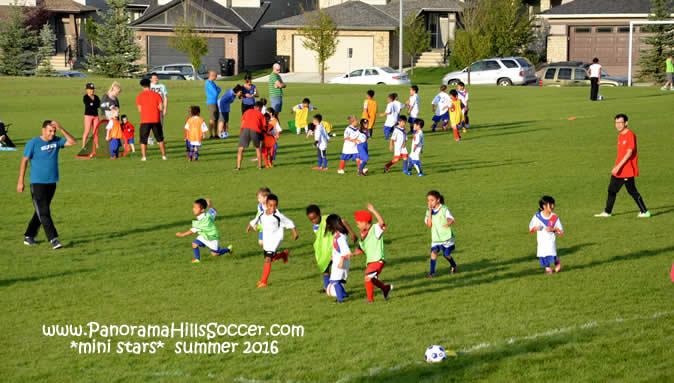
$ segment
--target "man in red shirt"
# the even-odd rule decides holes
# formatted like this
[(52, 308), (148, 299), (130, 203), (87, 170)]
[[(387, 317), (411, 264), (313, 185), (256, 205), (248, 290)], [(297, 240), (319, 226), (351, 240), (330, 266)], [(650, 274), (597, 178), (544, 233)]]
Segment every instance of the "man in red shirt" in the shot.
[(159, 94), (151, 90), (151, 81), (148, 79), (141, 79), (140, 84), (143, 90), (137, 97), (136, 104), (141, 115), (140, 134), (140, 138), (142, 157), (141, 161), (146, 161), (146, 151), (149, 134), (151, 130), (155, 138), (159, 144), (163, 160), (167, 160), (163, 134), (163, 129), (161, 123), (161, 112), (163, 109), (163, 99)]
[(245, 148), (247, 148), (252, 140), (255, 148), (258, 162), (258, 169), (261, 169), (261, 154), (260, 145), (262, 138), (262, 133), (265, 126), (267, 124), (265, 116), (260, 112), (264, 104), (258, 100), (253, 108), (246, 111), (243, 115), (241, 120), (242, 124), (240, 131), (239, 146), (237, 156), (237, 165), (235, 170), (240, 170), (242, 159), (242, 154)]
[(633, 198), (640, 210), (638, 217), (643, 218), (651, 217), (651, 213), (647, 209), (643, 200), (635, 185), (635, 177), (639, 176), (638, 164), (637, 141), (636, 136), (628, 127), (628, 117), (624, 114), (618, 114), (615, 118), (615, 126), (619, 133), (618, 138), (618, 142), (617, 157), (615, 165), (611, 173), (611, 180), (608, 189), (608, 196), (604, 212), (594, 215), (597, 217), (610, 217), (617, 194), (624, 184), (628, 192)]

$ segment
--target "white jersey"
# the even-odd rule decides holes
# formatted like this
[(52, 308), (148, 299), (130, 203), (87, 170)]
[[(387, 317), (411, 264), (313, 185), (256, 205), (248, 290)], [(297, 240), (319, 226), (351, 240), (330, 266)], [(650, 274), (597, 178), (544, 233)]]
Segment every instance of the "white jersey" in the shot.
[(463, 105), (465, 109), (468, 109), (469, 95), (468, 91), (464, 89), (463, 91), (457, 91), (459, 100), (460, 100)]
[(415, 160), (420, 160), (420, 155), (423, 149), (424, 143), (424, 136), (423, 131), (419, 130), (414, 132), (410, 154), (410, 159)]
[(409, 97), (408, 103), (409, 117), (413, 118), (417, 118), (419, 113), (419, 97), (416, 93), (415, 95)]
[(384, 126), (391, 127), (397, 126), (397, 124), (401, 109), (401, 103), (398, 101), (394, 101), (389, 103), (388, 102), (385, 112), (387, 114)]
[(436, 116), (441, 116), (448, 111), (451, 100), (450, 96), (447, 93), (441, 92), (435, 96), (431, 104), (436, 106), (435, 112)]
[(391, 141), (393, 141), (394, 152), (394, 156), (399, 156), (403, 154), (408, 154), (406, 145), (407, 141), (407, 135), (404, 129), (397, 127), (394, 131), (391, 137)]
[(253, 227), (261, 226), (263, 237), (263, 250), (273, 252), (277, 251), (284, 237), (284, 229), (291, 229), (295, 228), (294, 222), (285, 216), (277, 210), (269, 216), (266, 212), (257, 216), (249, 224)]
[(315, 142), (318, 148), (318, 149), (323, 150), (321, 151), (327, 150), (328, 144), (328, 135), (326, 130), (322, 123), (315, 127), (314, 137), (315, 141)]
[(166, 101), (165, 100), (166, 95), (168, 94), (166, 88), (163, 84), (159, 83), (155, 84), (151, 84), (150, 86), (150, 90), (159, 94), (162, 98), (162, 102)]
[(338, 266), (342, 257), (351, 253), (348, 243), (348, 238), (346, 234), (338, 233), (333, 237), (332, 256), (332, 262), (330, 280), (341, 281), (347, 280), (350, 263), (349, 259), (344, 259), (343, 262), (342, 269)]
[(344, 132), (344, 142), (342, 152), (344, 154), (357, 154), (357, 144), (353, 141), (349, 141), (348, 139), (358, 139), (358, 129), (352, 126), (347, 126)]
[(548, 217), (544, 217), (542, 211), (534, 215), (529, 225), (529, 230), (532, 231), (535, 226), (541, 226), (542, 228), (537, 231), (537, 257), (555, 256), (557, 255), (556, 244), (556, 232), (548, 232), (546, 227), (551, 227), (563, 234), (563, 227), (557, 215), (553, 213)]

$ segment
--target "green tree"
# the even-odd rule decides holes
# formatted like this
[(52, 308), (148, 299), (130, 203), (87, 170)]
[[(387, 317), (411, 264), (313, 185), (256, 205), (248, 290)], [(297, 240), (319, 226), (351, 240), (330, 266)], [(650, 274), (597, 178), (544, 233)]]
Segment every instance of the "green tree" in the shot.
[(183, 17), (175, 25), (175, 35), (170, 38), (169, 45), (174, 49), (187, 55), (191, 64), (193, 65), (195, 72), (199, 70), (202, 61), (202, 57), (208, 54), (208, 41), (205, 37), (201, 36), (195, 32), (194, 24), (191, 22), (188, 23)]
[[(641, 51), (641, 55), (639, 61), (640, 70), (638, 78), (644, 80), (659, 82), (662, 80), (666, 71), (665, 62), (668, 53), (671, 53), (674, 46), (674, 25), (670, 24), (665, 24), (661, 25), (652, 25), (644, 26), (643, 30), (654, 34), (642, 40), (650, 46), (646, 49)], [(648, 20), (658, 21), (662, 20), (671, 21), (671, 13), (674, 12), (671, 0), (651, 0), (651, 14)]]
[(10, 8), (9, 17), (0, 23), (0, 73), (5, 75), (20, 76), (33, 69), (35, 65), (34, 66), (33, 51), (36, 41), (35, 32), (24, 26), (25, 18), (22, 7), (12, 5)]
[(305, 24), (299, 28), (299, 32), (304, 38), (302, 43), (305, 48), (315, 52), (317, 56), (319, 65), (319, 70), (321, 78), (321, 83), (324, 83), (325, 71), (328, 67), (326, 65), (326, 61), (335, 54), (337, 45), (337, 29), (330, 16), (321, 9), (312, 12), (308, 12), (302, 9), (305, 19)]
[(431, 34), (426, 28), (424, 18), (420, 16), (416, 17), (412, 14), (405, 18), (403, 26), (403, 52), (412, 58), (412, 64), (411, 73), (413, 76), (414, 70), (414, 58), (418, 55), (429, 49), (430, 45)]
[(95, 57), (95, 46), (99, 38), (99, 29), (98, 24), (93, 17), (88, 17), (84, 24), (84, 30), (86, 37), (90, 43), (91, 49), (91, 55)]
[(467, 77), (469, 86), (471, 81), (470, 64), (475, 61), (489, 56), (489, 44), (488, 37), (482, 33), (481, 27), (485, 14), (481, 11), (479, 7), (468, 7), (464, 9), (463, 18), (464, 29), (457, 30), (450, 59), (450, 67), (455, 70), (467, 67), (468, 72)]
[(56, 40), (56, 37), (49, 24), (44, 24), (39, 34), (39, 44), (36, 57), (37, 64), (36, 73), (39, 76), (49, 76), (54, 74), (54, 70), (51, 64), (50, 58), (54, 55), (55, 49), (54, 44)]
[(110, 77), (128, 77), (140, 70), (142, 66), (136, 63), (142, 56), (141, 49), (135, 42), (134, 33), (128, 26), (129, 20), (126, 10), (128, 4), (128, 0), (106, 0), (109, 9), (102, 17), (104, 22), (98, 26), (99, 32), (98, 46), (103, 54), (96, 56), (90, 56), (88, 61), (90, 69), (104, 74)]

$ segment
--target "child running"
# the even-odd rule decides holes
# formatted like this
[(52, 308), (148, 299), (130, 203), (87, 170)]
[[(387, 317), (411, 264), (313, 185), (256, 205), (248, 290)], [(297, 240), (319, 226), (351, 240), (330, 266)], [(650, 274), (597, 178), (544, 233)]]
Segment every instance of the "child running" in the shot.
[(447, 87), (445, 84), (440, 87), (440, 92), (436, 95), (432, 102), (432, 107), (434, 114), (433, 119), (432, 132), (435, 132), (438, 123), (442, 122), (441, 129), (444, 131), (446, 131), (447, 124), (449, 120), (449, 116), (448, 112), (449, 108), (449, 105), (451, 101), (449, 95), (446, 93)]
[(116, 106), (112, 106), (110, 110), (112, 114), (112, 118), (108, 122), (106, 129), (106, 141), (109, 141), (110, 145), (110, 149), (111, 159), (117, 159), (121, 157), (119, 151), (122, 146), (121, 140), (123, 136), (122, 128), (119, 119), (119, 110)]
[(175, 236), (184, 237), (193, 234), (199, 234), (192, 244), (194, 255), (191, 263), (200, 263), (200, 247), (208, 247), (211, 251), (212, 256), (218, 256), (232, 252), (232, 244), (223, 249), (219, 247), (219, 242), (220, 234), (214, 222), (217, 212), (213, 207), (210, 200), (198, 199), (193, 203), (193, 214), (197, 217), (192, 222), (192, 227), (189, 231), (182, 233), (178, 232)]
[(388, 103), (386, 109), (384, 113), (380, 114), (380, 116), (386, 116), (383, 132), (385, 137), (385, 140), (389, 140), (390, 136), (394, 129), (397, 125), (398, 120), (402, 107), (401, 103), (397, 100), (398, 96), (395, 92), (388, 95)]
[(319, 109), (310, 104), (309, 98), (304, 98), (301, 104), (295, 105), (290, 112), (295, 114), (295, 124), (297, 135), (301, 135), (300, 134), (303, 127), (308, 135), (308, 116), (309, 112), (315, 110)]
[(360, 129), (357, 136), (357, 145), (358, 157), (360, 162), (359, 167), (359, 176), (364, 176), (368, 174), (368, 170), (365, 166), (369, 160), (369, 150), (368, 146), (369, 134), (369, 121), (365, 119), (361, 119), (360, 124)]
[[(367, 204), (367, 210), (359, 210), (354, 214), (357, 226), (360, 231), (360, 238), (358, 249), (354, 252), (342, 257), (345, 259), (349, 259), (356, 255), (365, 254), (367, 265), (364, 278), (367, 295), (367, 299), (366, 303), (370, 303), (374, 302), (374, 285), (382, 290), (384, 299), (388, 299), (393, 288), (391, 284), (384, 284), (379, 278), (385, 264), (385, 253), (383, 235), (386, 228), (384, 220), (376, 210), (372, 204)], [(373, 216), (378, 220), (376, 224), (372, 224)]]
[(334, 288), (335, 295), (338, 303), (343, 303), (345, 297), (348, 297), (343, 285), (347, 281), (350, 262), (347, 257), (351, 252), (349, 247), (347, 235), (349, 231), (343, 222), (342, 218), (334, 214), (327, 216), (326, 230), (333, 235), (332, 245), (331, 270), (329, 280), (329, 285), (327, 291), (329, 296), (331, 291), (330, 287)]
[(457, 142), (461, 141), (461, 136), (458, 129), (463, 120), (463, 115), (461, 102), (458, 99), (458, 94), (456, 90), (452, 89), (450, 92), (449, 117), (451, 125), (455, 138)]
[(128, 120), (127, 115), (121, 115), (121, 125), (123, 133), (124, 143), (124, 151), (123, 156), (131, 152), (135, 153), (135, 141), (134, 137), (135, 133), (135, 128)]
[(550, 196), (543, 196), (539, 202), (539, 212), (536, 213), (529, 224), (529, 233), (537, 232), (537, 255), (541, 266), (545, 268), (546, 274), (552, 274), (552, 270), (553, 264), (555, 272), (561, 272), (561, 262), (557, 256), (556, 243), (556, 235), (563, 236), (563, 226), (557, 215), (553, 212), (555, 207), (555, 200)]
[(345, 128), (344, 135), (344, 142), (338, 171), (338, 174), (344, 174), (344, 168), (347, 161), (356, 161), (359, 168), (360, 166), (360, 162), (358, 158), (357, 140), (358, 138), (358, 128), (357, 121), (354, 115), (352, 115), (347, 118), (349, 125)]
[(375, 91), (373, 90), (368, 90), (366, 94), (368, 96), (364, 102), (363, 111), (361, 118), (368, 120), (368, 136), (372, 137), (373, 132), (373, 128), (376, 120), (377, 114), (377, 103), (375, 99), (374, 101)]
[(406, 104), (408, 111), (409, 116), (408, 118), (408, 122), (410, 126), (410, 133), (412, 133), (414, 128), (414, 123), (418, 117), (419, 109), (419, 105), (418, 86), (412, 85), (410, 89), (410, 96)]
[(409, 156), (408, 169), (408, 175), (412, 175), (411, 170), (412, 166), (417, 172), (419, 178), (424, 176), (421, 166), (420, 156), (423, 151), (424, 141), (423, 127), (424, 127), (424, 119), (415, 119), (413, 126), (414, 135), (412, 140), (412, 144), (411, 151)]
[(407, 142), (406, 123), (407, 119), (403, 114), (399, 118), (398, 123), (391, 137), (389, 147), (389, 151), (394, 151), (394, 156), (392, 160), (385, 165), (385, 173), (388, 173), (392, 165), (398, 162), (402, 157), (403, 161), (403, 173), (408, 175), (412, 174), (407, 170), (408, 158), (408, 153), (406, 144)]
[(322, 123), (322, 118), (321, 114), (316, 114), (313, 118), (313, 122), (315, 129), (315, 141), (313, 146), (317, 148), (318, 162), (318, 166), (311, 169), (318, 170), (328, 171), (327, 159), (328, 135), (326, 130)]
[(425, 218), (425, 223), (427, 227), (431, 229), (432, 237), (430, 271), (425, 277), (432, 279), (435, 275), (436, 262), (438, 254), (442, 254), (450, 264), (450, 274), (457, 272), (457, 266), (451, 254), (455, 249), (455, 244), (454, 233), (450, 226), (455, 222), (454, 218), (445, 204), (444, 198), (438, 191), (432, 190), (427, 193), (427, 210)]
[(284, 237), (284, 229), (291, 229), (293, 233), (293, 239), (297, 241), (298, 235), (293, 222), (277, 210), (278, 202), (278, 197), (271, 193), (267, 198), (265, 210), (263, 214), (259, 215), (248, 224), (247, 231), (257, 230), (258, 225), (261, 226), (261, 230), (263, 235), (264, 265), (263, 272), (261, 280), (256, 284), (257, 288), (262, 288), (267, 287), (268, 278), (271, 270), (271, 263), (281, 258), (285, 264), (288, 260), (289, 250), (278, 251)]
[(462, 81), (457, 84), (457, 91), (459, 99), (462, 104), (462, 110), (464, 119), (461, 124), (462, 132), (465, 133), (470, 127), (468, 114), (469, 110), (469, 92), (465, 89), (465, 85)]
[(184, 127), (190, 147), (190, 150), (188, 158), (189, 161), (198, 161), (199, 155), (199, 150), (202, 144), (202, 141), (208, 131), (208, 127), (203, 118), (200, 117), (200, 106), (190, 106), (188, 110), (190, 117), (188, 118)]

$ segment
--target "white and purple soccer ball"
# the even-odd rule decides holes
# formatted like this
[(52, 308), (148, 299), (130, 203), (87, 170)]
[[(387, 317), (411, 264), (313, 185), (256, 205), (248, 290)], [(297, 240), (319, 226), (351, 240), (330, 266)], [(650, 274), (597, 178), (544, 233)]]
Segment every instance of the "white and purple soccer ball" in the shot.
[(447, 359), (447, 353), (445, 349), (441, 346), (437, 345), (433, 345), (428, 347), (425, 353), (425, 359), (427, 363), (437, 363)]
[(600, 94), (599, 96), (598, 94), (597, 100), (601, 101), (605, 100), (605, 97), (604, 96)]

